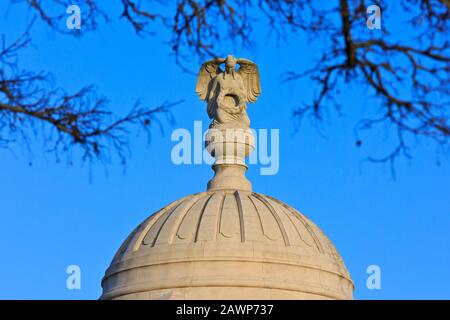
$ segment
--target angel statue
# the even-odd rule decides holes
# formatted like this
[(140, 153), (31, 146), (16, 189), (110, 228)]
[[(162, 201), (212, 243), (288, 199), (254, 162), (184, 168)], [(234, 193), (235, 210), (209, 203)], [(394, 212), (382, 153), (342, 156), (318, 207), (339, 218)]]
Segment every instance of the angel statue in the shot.
[[(196, 87), (196, 91), (201, 100), (207, 101), (207, 110), (209, 118), (213, 119), (210, 128), (250, 128), (250, 122), (246, 110), (246, 102), (254, 103), (261, 93), (260, 78), (258, 68), (256, 64), (249, 60), (228, 55), (226, 58), (218, 58), (205, 62), (201, 67), (198, 77)], [(224, 63), (225, 65), (225, 72), (219, 66)], [(238, 70), (235, 69), (237, 64), (241, 65)]]

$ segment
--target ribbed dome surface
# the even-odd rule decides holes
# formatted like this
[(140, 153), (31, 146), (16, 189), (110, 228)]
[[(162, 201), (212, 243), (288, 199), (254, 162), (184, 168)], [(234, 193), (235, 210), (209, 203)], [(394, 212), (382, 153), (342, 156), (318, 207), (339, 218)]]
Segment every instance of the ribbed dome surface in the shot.
[[(105, 275), (103, 282), (104, 292), (102, 298), (177, 298), (181, 299), (216, 298), (208, 288), (215, 288), (215, 292), (225, 292), (217, 297), (223, 298), (226, 293), (242, 290), (252, 294), (251, 290), (257, 288), (255, 298), (333, 298), (352, 299), (353, 284), (342, 260), (331, 242), (317, 226), (296, 210), (274, 198), (253, 192), (233, 190), (218, 190), (204, 192), (188, 196), (172, 203), (149, 217), (133, 231), (118, 251)], [(229, 298), (237, 297), (234, 292)]]
[(148, 218), (134, 231), (123, 245), (116, 258), (128, 251), (137, 251), (143, 248), (171, 244), (192, 243), (204, 241), (233, 242), (245, 242), (256, 241), (265, 243), (269, 245), (298, 246), (307, 251), (326, 254), (340, 261), (340, 258), (333, 245), (318, 227), (297, 211), (285, 204), (273, 198), (253, 192), (249, 193), (240, 191), (221, 191), (217, 192), (204, 192), (188, 196), (172, 203)]

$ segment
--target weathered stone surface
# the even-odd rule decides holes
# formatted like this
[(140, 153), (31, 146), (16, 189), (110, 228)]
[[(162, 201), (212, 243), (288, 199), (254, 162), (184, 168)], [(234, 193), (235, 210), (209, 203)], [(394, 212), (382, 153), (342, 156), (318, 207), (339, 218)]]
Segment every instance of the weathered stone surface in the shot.
[(103, 280), (103, 299), (352, 299), (353, 284), (342, 260), (331, 242), (316, 225), (296, 210), (277, 200), (257, 193), (232, 190), (215, 190), (188, 196), (167, 206), (142, 223), (126, 240), (115, 257)]

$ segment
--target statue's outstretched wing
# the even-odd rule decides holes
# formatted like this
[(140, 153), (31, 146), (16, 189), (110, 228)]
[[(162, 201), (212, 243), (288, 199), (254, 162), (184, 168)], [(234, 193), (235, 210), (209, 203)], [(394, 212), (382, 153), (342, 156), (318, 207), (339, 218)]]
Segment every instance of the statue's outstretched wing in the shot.
[(252, 61), (245, 59), (241, 58), (237, 61), (240, 65), (238, 72), (243, 80), (246, 91), (247, 97), (247, 101), (251, 103), (256, 101), (257, 98), (261, 93), (260, 77), (258, 68), (256, 64)]
[(207, 100), (211, 79), (221, 72), (220, 64), (223, 63), (223, 59), (213, 59), (202, 64), (201, 68), (198, 75), (196, 86), (196, 92), (199, 96), (201, 100)]

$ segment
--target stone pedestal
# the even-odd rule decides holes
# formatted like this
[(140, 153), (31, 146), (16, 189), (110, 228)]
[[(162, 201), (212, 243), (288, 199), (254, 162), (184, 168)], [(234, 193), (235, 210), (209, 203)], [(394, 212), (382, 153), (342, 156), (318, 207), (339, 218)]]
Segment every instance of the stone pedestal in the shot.
[(215, 173), (214, 177), (208, 183), (208, 190), (231, 189), (251, 191), (252, 189), (250, 181), (244, 176), (247, 169), (245, 159), (255, 148), (255, 138), (251, 129), (229, 128), (224, 129), (211, 129), (207, 132), (205, 146), (207, 151), (216, 159), (212, 167)]

